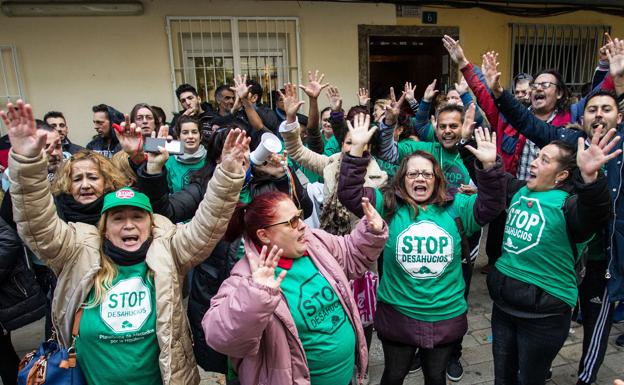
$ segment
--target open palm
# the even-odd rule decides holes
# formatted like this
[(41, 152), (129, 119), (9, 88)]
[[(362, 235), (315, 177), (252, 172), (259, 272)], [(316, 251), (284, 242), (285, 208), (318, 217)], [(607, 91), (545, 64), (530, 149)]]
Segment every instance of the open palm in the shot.
[(247, 252), (246, 257), (249, 262), (252, 274), (252, 278), (255, 283), (271, 288), (279, 288), (287, 272), (286, 270), (282, 271), (278, 277), (275, 277), (275, 269), (282, 254), (282, 249), (278, 249), (275, 245), (267, 255), (267, 246), (263, 246), (259, 258)]
[(42, 131), (37, 131), (36, 124), (31, 106), (25, 103), (21, 100), (17, 100), (16, 106), (9, 102), (7, 105), (7, 111), (0, 111), (0, 117), (8, 129), (9, 138), (13, 152), (17, 154), (29, 157), (37, 156), (45, 146), (47, 134)]

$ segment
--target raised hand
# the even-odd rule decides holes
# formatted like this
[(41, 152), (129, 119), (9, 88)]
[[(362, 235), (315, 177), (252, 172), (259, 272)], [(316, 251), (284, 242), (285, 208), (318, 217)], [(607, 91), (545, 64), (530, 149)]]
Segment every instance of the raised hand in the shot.
[(354, 116), (353, 123), (347, 120), (347, 124), (351, 137), (351, 147), (350, 154), (354, 156), (361, 157), (366, 146), (377, 129), (377, 126), (370, 128), (370, 115), (361, 113)]
[(477, 159), (482, 163), (484, 169), (488, 169), (495, 165), (497, 156), (496, 147), (496, 133), (494, 132), (490, 133), (487, 128), (478, 127), (475, 131), (475, 137), (477, 144), (477, 149), (467, 144), (465, 147), (474, 154)]
[(368, 90), (365, 88), (359, 88), (358, 93), (355, 95), (358, 97), (358, 101), (360, 106), (368, 106), (370, 99)]
[(468, 92), (469, 87), (467, 82), (463, 75), (459, 83), (454, 83), (456, 91), (460, 94), (460, 96)]
[(608, 49), (612, 49), (613, 45), (613, 41), (611, 37), (608, 32), (605, 32), (605, 38), (607, 39), (607, 43), (600, 48), (599, 51), (599, 60), (602, 61), (608, 61), (607, 51)]
[(284, 93), (278, 90), (279, 95), (283, 99), (284, 107), (287, 117), (287, 122), (291, 123), (295, 121), (297, 112), (304, 103), (304, 101), (300, 101), (297, 92), (297, 87), (291, 83), (286, 83), (284, 86)]
[(411, 82), (406, 82), (404, 88), (404, 92), (405, 98), (408, 102), (412, 102), (415, 98), (415, 91), (417, 87), (417, 85), (413, 85), (413, 88)]
[(249, 146), (251, 138), (246, 136), (245, 132), (238, 128), (229, 131), (224, 143), (221, 155), (221, 167), (226, 171), (237, 174), (243, 174), (247, 171), (247, 167), (249, 163)]
[(367, 219), (370, 230), (374, 233), (379, 233), (383, 230), (384, 222), (380, 215), (377, 211), (369, 201), (368, 197), (362, 197), (362, 202), (361, 202), (364, 213)]
[(239, 74), (234, 77), (234, 86), (229, 88), (235, 93), (237, 99), (242, 100), (247, 98), (249, 94), (251, 87), (246, 85), (247, 78), (247, 74), (241, 75)]
[(500, 78), (501, 74), (498, 70), (499, 63), (498, 60), (498, 53), (491, 51), (484, 53), (483, 58), (482, 71), (485, 77), (487, 85), (492, 91), (496, 97), (500, 96), (503, 92), (503, 88), (500, 83)]
[(258, 284), (264, 286), (277, 289), (280, 285), (286, 275), (287, 270), (282, 271), (276, 279), (275, 274), (275, 269), (281, 257), (283, 250), (274, 245), (267, 256), (267, 246), (263, 246), (258, 258), (247, 252), (246, 257), (248, 259), (252, 275), (253, 281)]
[(621, 148), (611, 152), (621, 138), (615, 134), (617, 133), (615, 128), (610, 129), (604, 136), (601, 135), (604, 128), (601, 124), (594, 132), (589, 146), (585, 149), (585, 139), (579, 137), (578, 141), (577, 156), (577, 163), (583, 179), (585, 183), (590, 183), (596, 180), (598, 172), (602, 166), (615, 157), (622, 153)]
[(385, 108), (385, 115), (383, 121), (388, 126), (394, 126), (398, 119), (400, 112), (401, 106), (406, 97), (404, 92), (401, 97), (397, 102), (393, 86), (390, 87), (390, 102)]
[(308, 84), (309, 85), (305, 86), (301, 84), (299, 86), (306, 94), (310, 99), (317, 99), (323, 89), (330, 85), (328, 83), (322, 84), (325, 75), (322, 73), (319, 78), (319, 72), (317, 69), (313, 75), (311, 71), (308, 71)]
[(342, 99), (338, 88), (333, 86), (329, 86), (329, 87), (326, 94), (329, 102), (330, 107), (332, 111), (337, 112), (341, 110), (342, 106)]
[(461, 69), (468, 65), (469, 63), (465, 56), (462, 48), (459, 43), (459, 40), (456, 41), (451, 37), (445, 34), (442, 40), (444, 47), (445, 47), (454, 63), (458, 64), (459, 68)]
[[(168, 151), (164, 147), (158, 146), (159, 153), (148, 153), (147, 156), (146, 172), (151, 175), (157, 174), (161, 173), (163, 168), (169, 157)], [(167, 125), (164, 125), (159, 128), (158, 133), (152, 131), (151, 137), (153, 138), (158, 137), (156, 138), (166, 139), (167, 141), (171, 141), (172, 137), (168, 135), (169, 129)]]
[(139, 163), (143, 161), (143, 137), (141, 129), (134, 123), (130, 123), (129, 115), (125, 114), (125, 121), (120, 124), (122, 125), (114, 125), (113, 123), (111, 128), (115, 129), (118, 140), (122, 149), (135, 163)]
[(610, 70), (610, 74), (615, 78), (621, 78), (624, 74), (624, 41), (617, 38), (615, 38), (612, 43), (612, 46), (608, 47), (606, 51), (606, 54), (609, 61)]
[(12, 151), (20, 155), (28, 157), (34, 157), (40, 154), (45, 145), (47, 137), (47, 133), (37, 130), (35, 121), (31, 106), (25, 103), (20, 98), (15, 105), (12, 103), (7, 103), (7, 111), (0, 111), (0, 117), (6, 126), (8, 130), (9, 139), (11, 144)]
[(437, 81), (437, 79), (434, 79), (432, 83), (429, 84), (425, 90), (423, 97), (423, 100), (427, 102), (431, 103), (434, 98), (439, 91), (435, 89)]
[(472, 137), (474, 127), (475, 123), (474, 121), (475, 119), (476, 107), (475, 103), (471, 103), (466, 110), (464, 116), (464, 121), (462, 126), (461, 135), (462, 139), (468, 139)]

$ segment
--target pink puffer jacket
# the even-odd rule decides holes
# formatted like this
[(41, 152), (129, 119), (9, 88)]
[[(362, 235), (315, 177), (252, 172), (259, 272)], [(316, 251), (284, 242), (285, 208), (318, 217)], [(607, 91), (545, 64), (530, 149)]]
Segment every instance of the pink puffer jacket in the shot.
[[(257, 284), (253, 281), (248, 260), (244, 258), (234, 266), (229, 278), (221, 286), (202, 322), (208, 345), (231, 358), (242, 385), (270, 384), (275, 385), (310, 385), (310, 377), (305, 354), (287, 303), (280, 290)], [(368, 362), (367, 348), (357, 307), (349, 287), (349, 279), (361, 276), (378, 257), (388, 238), (387, 224), (381, 233), (375, 233), (369, 230), (368, 223), (365, 217), (348, 236), (339, 237), (317, 229), (306, 229), (305, 237), (309, 256), (337, 294), (356, 332), (357, 342), (356, 361), (358, 368), (358, 381), (363, 378)], [(248, 247), (245, 251), (258, 255), (254, 247)]]

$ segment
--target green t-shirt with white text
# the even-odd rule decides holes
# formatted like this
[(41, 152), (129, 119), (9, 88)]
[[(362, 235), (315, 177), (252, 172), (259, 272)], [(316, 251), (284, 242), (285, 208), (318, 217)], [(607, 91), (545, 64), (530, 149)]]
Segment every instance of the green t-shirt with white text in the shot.
[[(102, 302), (97, 306), (84, 309), (80, 324), (79, 334), (76, 339), (76, 355), (82, 371), (89, 385), (106, 385), (120, 383), (143, 385), (162, 384), (159, 363), (160, 350), (156, 334), (156, 304), (154, 283), (145, 261), (131, 266), (117, 266), (118, 274), (113, 280), (111, 288), (105, 294)], [(93, 289), (88, 298), (87, 304), (94, 297)]]
[[(311, 378), (311, 385), (325, 385), (348, 384), (352, 377), (355, 363), (356, 337), (354, 329), (336, 293), (325, 277), (321, 274), (308, 255), (294, 260), (284, 280), (281, 285), (281, 289), (286, 299), (306, 355)], [(275, 272), (276, 276), (285, 268), (278, 267)]]

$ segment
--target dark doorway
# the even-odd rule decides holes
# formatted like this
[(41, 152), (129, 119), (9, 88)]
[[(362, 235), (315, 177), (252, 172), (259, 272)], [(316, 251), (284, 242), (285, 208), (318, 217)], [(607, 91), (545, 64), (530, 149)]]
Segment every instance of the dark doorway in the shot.
[(389, 87), (394, 87), (397, 98), (401, 95), (405, 82), (410, 81), (417, 86), (416, 93), (417, 99), (421, 98), (427, 85), (434, 79), (438, 80), (437, 89), (444, 91), (457, 80), (457, 68), (451, 61), (441, 41), (443, 35), (448, 34), (456, 38), (459, 34), (458, 28), (454, 27), (387, 26), (366, 26), (360, 25), (359, 31), (360, 53), (360, 87), (369, 88), (372, 101), (388, 97)]

